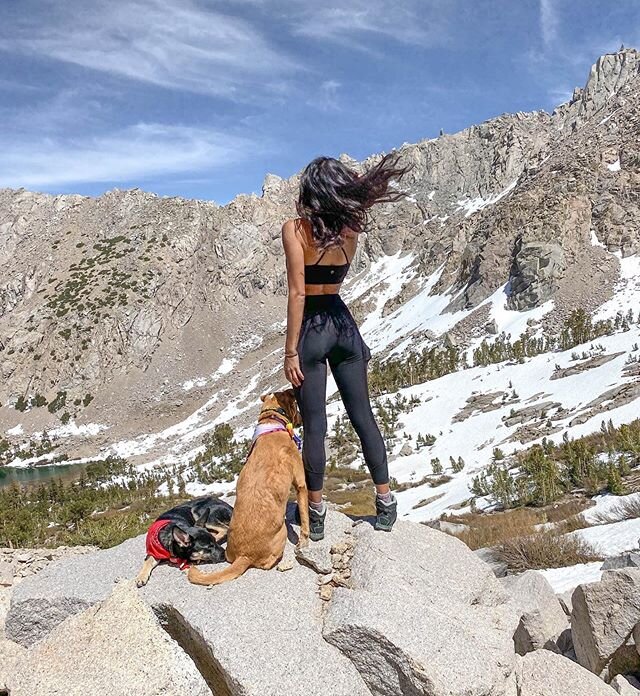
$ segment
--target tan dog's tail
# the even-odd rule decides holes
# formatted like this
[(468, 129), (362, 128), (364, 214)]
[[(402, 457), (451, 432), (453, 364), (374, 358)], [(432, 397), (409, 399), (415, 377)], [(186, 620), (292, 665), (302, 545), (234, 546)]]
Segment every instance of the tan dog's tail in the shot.
[(202, 585), (215, 585), (235, 579), (244, 574), (251, 565), (251, 561), (246, 556), (240, 556), (234, 560), (230, 566), (221, 571), (213, 573), (205, 573), (193, 566), (188, 569), (188, 578), (191, 583)]

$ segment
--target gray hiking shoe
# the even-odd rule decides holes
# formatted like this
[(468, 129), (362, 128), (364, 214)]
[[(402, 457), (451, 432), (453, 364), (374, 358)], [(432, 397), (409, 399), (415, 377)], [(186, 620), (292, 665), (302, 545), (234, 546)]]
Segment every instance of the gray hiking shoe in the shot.
[[(326, 515), (327, 507), (325, 503), (324, 512), (321, 514), (309, 506), (309, 525), (310, 529), (309, 538), (313, 541), (318, 541), (324, 539), (324, 526)], [(296, 505), (294, 516), (294, 520), (297, 525), (301, 524), (299, 507)]]
[(325, 521), (327, 508), (326, 503), (322, 514), (311, 508), (309, 508), (309, 539), (312, 541), (319, 541), (324, 538), (325, 526)]
[(377, 496), (376, 497), (376, 519), (374, 527), (376, 530), (391, 531), (392, 528), (397, 518), (397, 502), (394, 494), (392, 492), (392, 500), (388, 505)]

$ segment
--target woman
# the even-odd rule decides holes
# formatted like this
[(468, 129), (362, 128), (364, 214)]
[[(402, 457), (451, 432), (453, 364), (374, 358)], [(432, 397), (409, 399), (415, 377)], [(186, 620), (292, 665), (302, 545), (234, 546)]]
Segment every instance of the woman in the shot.
[(360, 440), (364, 457), (376, 488), (376, 529), (390, 531), (397, 517), (397, 503), (390, 489), (385, 445), (371, 409), (367, 380), (367, 366), (371, 355), (352, 316), (338, 293), (356, 251), (359, 234), (366, 231), (369, 208), (376, 203), (395, 201), (405, 196), (404, 192), (388, 190), (392, 178), (402, 176), (409, 168), (397, 166), (399, 155), (393, 153), (383, 157), (379, 163), (361, 176), (335, 158), (317, 157), (302, 172), (296, 209), (300, 218), (284, 222), (282, 233), (288, 280), (288, 303), (284, 371), (293, 386), (304, 427), (303, 459), (309, 498), (310, 540), (323, 539), (326, 504), (321, 500), (326, 459), (324, 441), (327, 429), (326, 408), (326, 383), (328, 362), (349, 418)]

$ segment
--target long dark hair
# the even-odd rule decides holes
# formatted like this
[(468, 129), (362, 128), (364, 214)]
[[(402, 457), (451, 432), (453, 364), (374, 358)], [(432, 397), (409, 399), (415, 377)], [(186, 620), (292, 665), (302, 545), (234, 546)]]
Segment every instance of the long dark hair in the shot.
[(399, 178), (409, 170), (410, 166), (397, 166), (401, 154), (394, 152), (383, 156), (379, 162), (360, 176), (338, 159), (327, 157), (319, 157), (311, 161), (302, 172), (296, 209), (299, 216), (308, 219), (312, 226), (312, 235), (317, 247), (323, 249), (342, 243), (342, 233), (345, 226), (358, 234), (366, 230), (369, 220), (368, 210), (376, 203), (397, 201), (405, 196), (406, 192), (389, 190), (390, 180), (395, 177)]

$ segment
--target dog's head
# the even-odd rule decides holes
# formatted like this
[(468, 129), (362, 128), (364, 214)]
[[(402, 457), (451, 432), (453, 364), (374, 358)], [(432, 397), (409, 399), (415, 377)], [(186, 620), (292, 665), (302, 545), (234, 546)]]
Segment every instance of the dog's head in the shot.
[(294, 426), (299, 426), (302, 422), (295, 397), (293, 389), (287, 389), (287, 390), (265, 394), (260, 397), (264, 404), (264, 408), (282, 409), (285, 413), (287, 418), (292, 422)]
[(225, 557), (224, 549), (218, 544), (212, 534), (205, 527), (197, 526), (197, 522), (195, 526), (191, 526), (175, 524), (172, 531), (173, 546), (176, 557), (182, 558), (194, 563), (217, 563), (223, 561)]

